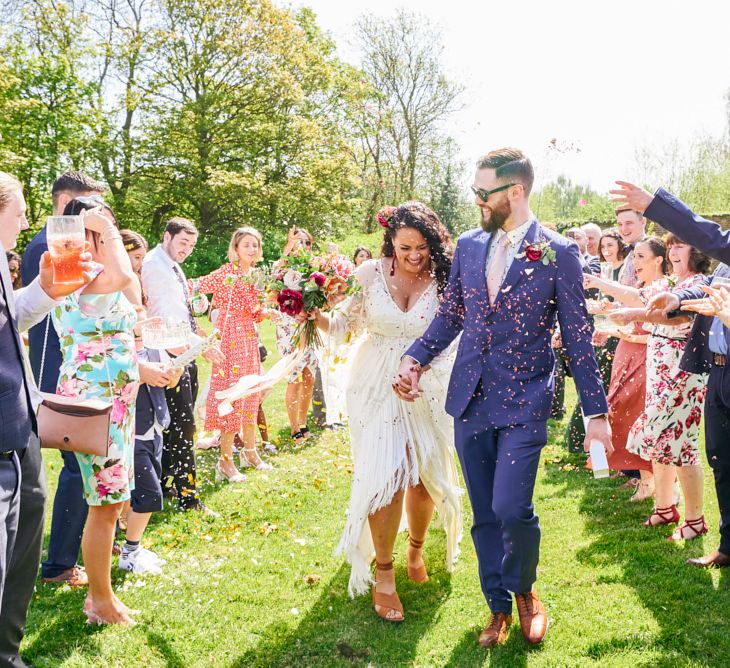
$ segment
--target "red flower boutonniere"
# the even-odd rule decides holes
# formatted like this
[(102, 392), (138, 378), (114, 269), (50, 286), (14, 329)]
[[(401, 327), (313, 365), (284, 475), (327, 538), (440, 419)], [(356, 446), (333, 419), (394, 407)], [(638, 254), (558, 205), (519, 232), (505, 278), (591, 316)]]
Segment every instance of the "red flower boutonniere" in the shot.
[(556, 253), (548, 241), (543, 241), (527, 245), (524, 252), (516, 256), (518, 258), (526, 257), (530, 262), (542, 262), (545, 266), (556, 261)]

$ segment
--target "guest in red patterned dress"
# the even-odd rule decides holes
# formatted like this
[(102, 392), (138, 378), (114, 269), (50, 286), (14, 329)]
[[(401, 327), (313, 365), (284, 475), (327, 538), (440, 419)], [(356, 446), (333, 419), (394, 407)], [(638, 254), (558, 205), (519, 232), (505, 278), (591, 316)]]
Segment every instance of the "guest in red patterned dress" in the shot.
[(262, 238), (258, 231), (250, 227), (241, 227), (233, 234), (229, 248), (229, 262), (210, 274), (196, 279), (197, 288), (201, 293), (212, 294), (212, 307), (219, 310), (216, 325), (222, 336), (221, 349), (225, 356), (225, 362), (212, 366), (211, 381), (206, 406), (205, 429), (209, 431), (220, 430), (220, 458), (216, 468), (218, 478), (233, 482), (243, 482), (247, 479), (236, 467), (233, 458), (233, 445), (236, 434), (240, 433), (243, 444), (240, 460), (241, 466), (268, 469), (270, 465), (262, 461), (255, 447), (255, 432), (260, 396), (257, 392), (233, 403), (233, 412), (220, 416), (215, 392), (227, 389), (242, 376), (261, 373), (259, 345), (255, 326), (269, 314), (260, 304), (258, 291), (254, 283), (252, 273), (254, 266), (262, 257)]
[[(647, 314), (645, 308), (624, 310), (618, 315), (620, 322), (649, 321), (654, 323), (647, 347), (647, 391), (644, 411), (631, 428), (626, 449), (653, 463), (656, 493), (656, 507), (645, 524), (651, 526), (677, 523), (680, 517), (674, 497), (673, 485), (678, 476), (684, 494), (685, 502), (685, 522), (669, 537), (673, 540), (693, 539), (708, 532), (703, 513), (703, 474), (698, 445), (703, 404), (707, 388), (707, 374), (695, 374), (682, 370), (679, 365), (692, 325), (690, 316), (668, 320), (660, 313)], [(658, 280), (640, 291), (646, 303), (653, 295), (670, 290), (686, 289), (702, 283), (711, 263), (709, 257), (670, 234), (666, 241), (673, 272), (672, 278)]]

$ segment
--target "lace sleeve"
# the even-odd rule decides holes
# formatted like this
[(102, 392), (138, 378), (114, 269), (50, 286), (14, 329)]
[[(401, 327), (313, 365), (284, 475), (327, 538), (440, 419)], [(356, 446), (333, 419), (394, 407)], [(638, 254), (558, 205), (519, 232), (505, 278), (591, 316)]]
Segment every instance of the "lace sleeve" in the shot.
[(347, 343), (352, 339), (358, 337), (367, 326), (367, 313), (365, 305), (365, 299), (367, 292), (370, 288), (375, 277), (377, 269), (373, 260), (364, 263), (358, 269), (355, 274), (361, 289), (348, 298), (336, 309), (327, 316), (330, 322), (330, 335), (338, 344)]

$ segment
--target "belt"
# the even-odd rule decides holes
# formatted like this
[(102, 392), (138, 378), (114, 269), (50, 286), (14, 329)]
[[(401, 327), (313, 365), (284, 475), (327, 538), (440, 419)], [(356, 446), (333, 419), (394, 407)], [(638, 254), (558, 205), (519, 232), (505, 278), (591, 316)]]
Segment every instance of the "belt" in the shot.
[(12, 450), (10, 451), (0, 452), (0, 460), (11, 460), (15, 454), (16, 450)]
[(724, 367), (726, 364), (727, 357), (724, 355), (714, 353), (713, 356), (713, 364), (716, 366)]

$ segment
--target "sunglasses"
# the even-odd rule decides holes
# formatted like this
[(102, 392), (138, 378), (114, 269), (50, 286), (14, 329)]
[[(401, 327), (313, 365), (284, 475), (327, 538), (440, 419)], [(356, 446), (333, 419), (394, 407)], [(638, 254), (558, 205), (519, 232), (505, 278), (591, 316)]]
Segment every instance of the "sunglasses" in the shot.
[(97, 207), (100, 206), (107, 208), (109, 207), (101, 196), (97, 195), (90, 196), (84, 196), (74, 197), (75, 201), (79, 202), (87, 206)]
[(491, 190), (487, 190), (471, 186), (472, 192), (484, 202), (486, 202), (490, 195), (507, 189), (515, 185), (521, 185), (516, 183), (510, 183), (505, 185), (495, 188)]

